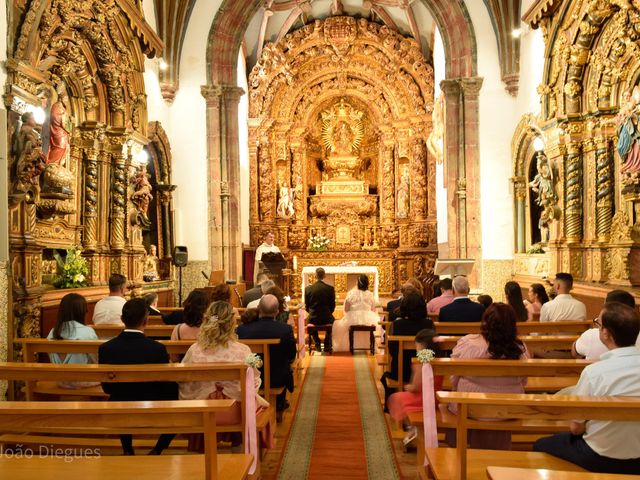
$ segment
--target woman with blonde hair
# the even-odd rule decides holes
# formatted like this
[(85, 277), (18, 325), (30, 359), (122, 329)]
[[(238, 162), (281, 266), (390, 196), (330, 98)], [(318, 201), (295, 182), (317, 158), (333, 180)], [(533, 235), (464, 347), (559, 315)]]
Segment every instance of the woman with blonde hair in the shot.
[[(182, 361), (183, 364), (200, 363), (244, 363), (252, 353), (249, 347), (239, 342), (235, 333), (236, 325), (235, 315), (233, 307), (227, 302), (219, 301), (211, 304), (206, 313), (195, 343), (190, 347)], [(240, 404), (243, 400), (241, 386), (239, 381), (217, 381), (213, 379), (205, 382), (185, 382), (180, 384), (180, 399), (186, 400), (199, 399), (234, 399), (236, 403), (229, 413), (217, 414), (216, 420), (219, 425), (233, 425), (241, 422), (242, 417)], [(234, 432), (230, 439), (233, 448), (240, 447), (242, 439), (241, 434)], [(269, 407), (268, 402), (256, 393), (256, 399), (257, 409)], [(259, 388), (261, 383), (259, 370), (254, 368), (256, 392)]]

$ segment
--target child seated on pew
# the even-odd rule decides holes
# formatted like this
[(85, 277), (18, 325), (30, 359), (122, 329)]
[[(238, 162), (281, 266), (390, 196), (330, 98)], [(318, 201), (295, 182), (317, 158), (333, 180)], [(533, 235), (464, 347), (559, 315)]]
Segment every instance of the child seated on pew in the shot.
[[(84, 297), (75, 293), (69, 293), (63, 297), (59, 305), (57, 321), (54, 327), (48, 334), (47, 339), (52, 340), (97, 340), (98, 338), (93, 328), (85, 325), (85, 319), (87, 311), (87, 303)], [(97, 359), (95, 355), (80, 353), (61, 354), (55, 353), (50, 353), (49, 356), (51, 363), (58, 364), (83, 364), (96, 363)], [(72, 389), (93, 387), (99, 385), (99, 383), (93, 382), (79, 382), (59, 382), (58, 385), (62, 388), (67, 388)]]
[[(390, 396), (388, 400), (388, 407), (390, 416), (398, 422), (405, 421), (409, 413), (422, 411), (423, 407), (422, 398), (422, 377), (421, 364), (415, 362), (412, 366), (411, 382), (403, 388), (405, 391), (395, 393)], [(433, 350), (437, 357), (442, 355), (438, 345), (434, 340), (436, 333), (434, 329), (424, 329), (419, 331), (415, 337), (416, 352), (426, 349)], [(434, 376), (434, 391), (442, 390), (443, 376)], [(415, 427), (412, 427), (405, 438), (405, 445), (415, 436), (416, 432)]]

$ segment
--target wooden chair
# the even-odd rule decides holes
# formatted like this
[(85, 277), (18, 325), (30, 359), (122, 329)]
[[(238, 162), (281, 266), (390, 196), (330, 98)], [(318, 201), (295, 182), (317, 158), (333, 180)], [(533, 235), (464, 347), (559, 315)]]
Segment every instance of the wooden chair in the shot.
[[(577, 418), (593, 420), (624, 421), (640, 421), (640, 398), (630, 397), (591, 397), (526, 394), (498, 394), (455, 392), (438, 392), (437, 397), (444, 404), (454, 403), (458, 405), (456, 432), (457, 448), (434, 448), (426, 449), (430, 472), (436, 480), (485, 479), (487, 466), (539, 468), (583, 472), (581, 468), (573, 464), (544, 453), (536, 452), (527, 452), (475, 450), (467, 448), (468, 430), (489, 423), (496, 429), (510, 430), (517, 421), (570, 421)], [(496, 418), (504, 420), (494, 422), (480, 422), (475, 418)]]
[[(369, 350), (372, 355), (376, 354), (375, 353), (375, 334), (376, 326), (372, 325), (351, 325), (349, 328), (349, 349), (352, 356), (355, 350)], [(369, 332), (369, 336), (370, 344), (368, 348), (354, 348), (354, 336), (356, 332)]]
[[(232, 400), (194, 400), (190, 401), (123, 402), (3, 402), (0, 418), (0, 432), (24, 432), (27, 428), (30, 432), (51, 433), (75, 433), (91, 435), (118, 434), (204, 433), (205, 443), (204, 455), (187, 455), (181, 456), (167, 455), (143, 458), (114, 456), (96, 456), (71, 459), (56, 454), (27, 458), (18, 458), (5, 455), (0, 456), (0, 469), (7, 478), (17, 479), (76, 478), (107, 479), (126, 471), (128, 476), (137, 471), (136, 478), (154, 480), (158, 478), (203, 478), (207, 480), (228, 479), (245, 479), (252, 461), (250, 454), (217, 455), (216, 424), (216, 413), (228, 411), (236, 403)], [(136, 465), (141, 459), (144, 465), (141, 473)]]

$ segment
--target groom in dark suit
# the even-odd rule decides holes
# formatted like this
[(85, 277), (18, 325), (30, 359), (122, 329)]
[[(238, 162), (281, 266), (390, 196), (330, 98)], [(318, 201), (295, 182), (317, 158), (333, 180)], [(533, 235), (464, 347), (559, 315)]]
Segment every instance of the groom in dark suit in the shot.
[[(306, 287), (304, 301), (306, 310), (309, 312), (308, 323), (315, 325), (322, 325), (333, 324), (334, 320), (333, 313), (335, 309), (335, 291), (334, 287), (324, 282), (325, 272), (323, 268), (319, 267), (316, 270), (316, 276), (317, 280), (313, 285)], [(326, 334), (324, 341), (324, 352), (330, 352), (332, 348), (332, 344), (331, 331)], [(320, 351), (320, 339), (318, 333), (314, 331), (313, 336), (317, 351)]]
[[(145, 336), (144, 330), (147, 323), (148, 311), (145, 301), (141, 298), (135, 298), (126, 302), (122, 309), (122, 320), (125, 325), (124, 331), (114, 338), (99, 346), (98, 363), (103, 364), (125, 365), (130, 364), (160, 364), (169, 363), (169, 357), (165, 346), (160, 343)], [(174, 382), (151, 382), (102, 383), (102, 387), (105, 393), (110, 394), (109, 401), (142, 401), (165, 400), (178, 400), (178, 385)], [(164, 434), (159, 437), (155, 447), (148, 453), (152, 455), (158, 455), (168, 446), (175, 435), (171, 434)], [(131, 435), (120, 435), (123, 450), (125, 455), (134, 455)]]

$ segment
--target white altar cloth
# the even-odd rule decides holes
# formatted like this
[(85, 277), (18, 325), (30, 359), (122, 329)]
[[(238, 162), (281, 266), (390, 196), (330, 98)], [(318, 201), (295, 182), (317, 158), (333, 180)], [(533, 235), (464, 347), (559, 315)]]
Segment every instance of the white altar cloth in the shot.
[(344, 275), (374, 274), (374, 278), (373, 291), (374, 299), (377, 305), (379, 298), (378, 294), (379, 286), (379, 275), (378, 268), (374, 266), (324, 266), (320, 265), (316, 266), (304, 266), (301, 272), (302, 282), (302, 298), (304, 298), (305, 287), (309, 284), (309, 275), (315, 275), (315, 268), (322, 267), (327, 275), (346, 274)]

